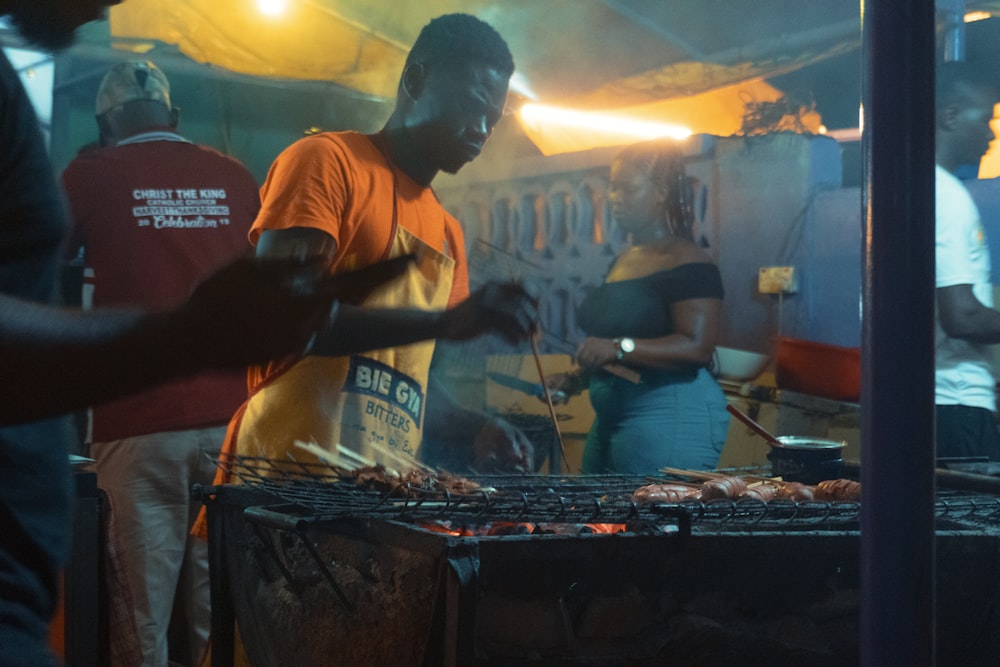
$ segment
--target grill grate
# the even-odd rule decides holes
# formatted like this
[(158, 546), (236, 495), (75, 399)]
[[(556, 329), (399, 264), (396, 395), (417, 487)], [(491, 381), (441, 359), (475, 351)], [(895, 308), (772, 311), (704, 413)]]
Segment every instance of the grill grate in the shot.
[[(760, 527), (787, 529), (852, 524), (860, 519), (861, 505), (856, 502), (837, 502), (774, 500), (766, 503), (752, 499), (699, 501), (686, 501), (674, 504), (636, 504), (631, 493), (639, 486), (653, 482), (668, 482), (667, 478), (621, 475), (499, 475), (470, 477), (483, 489), (469, 494), (405, 484), (394, 488), (357, 484), (350, 471), (321, 463), (273, 460), (259, 457), (231, 456), (218, 463), (242, 483), (265, 492), (308, 513), (328, 516), (412, 520), (446, 520), (470, 523), (498, 521), (567, 523), (625, 523), (639, 520), (661, 525), (681, 519), (695, 524), (724, 529)], [(1000, 498), (941, 489), (934, 508), (939, 521), (959, 527), (1000, 524)]]
[(813, 502), (738, 500), (689, 501), (673, 504), (636, 504), (631, 494), (639, 485), (670, 480), (628, 475), (575, 475), (563, 476), (527, 475), (479, 476), (470, 478), (488, 491), (461, 494), (409, 485), (381, 489), (357, 484), (349, 471), (320, 463), (275, 460), (236, 455), (220, 462), (237, 480), (315, 515), (408, 520), (446, 520), (474, 523), (497, 521), (568, 523), (625, 523), (635, 521), (666, 524), (679, 520), (734, 528), (761, 527), (802, 527), (854, 523), (860, 518), (859, 502)]

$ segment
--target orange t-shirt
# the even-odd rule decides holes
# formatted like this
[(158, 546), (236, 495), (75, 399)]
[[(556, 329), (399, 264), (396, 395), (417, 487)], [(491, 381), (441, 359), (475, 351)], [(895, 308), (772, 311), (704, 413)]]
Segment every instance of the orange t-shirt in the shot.
[(459, 222), (444, 210), (430, 187), (421, 186), (391, 163), (367, 136), (353, 132), (328, 132), (301, 139), (282, 152), (272, 165), (261, 191), (262, 208), (249, 234), (250, 242), (255, 245), (262, 231), (303, 227), (316, 228), (332, 236), (338, 244), (332, 268), (337, 271), (363, 267), (381, 259), (391, 239), (394, 199), (398, 210), (398, 223), (428, 245), (453, 258), (456, 262), (455, 281), (449, 301), (449, 307), (466, 298), (469, 290), (463, 233)]
[[(431, 188), (418, 184), (391, 162), (368, 136), (354, 132), (327, 132), (300, 139), (281, 153), (272, 165), (261, 191), (262, 207), (249, 233), (250, 242), (255, 246), (262, 231), (304, 227), (319, 229), (335, 239), (337, 247), (332, 266), (334, 272), (364, 267), (382, 259), (393, 235), (393, 210), (395, 205), (398, 224), (430, 246), (455, 260), (454, 279), (448, 303), (450, 307), (469, 297), (469, 283), (463, 232), (457, 219), (445, 211)], [(252, 369), (249, 380), (253, 387), (262, 377)]]

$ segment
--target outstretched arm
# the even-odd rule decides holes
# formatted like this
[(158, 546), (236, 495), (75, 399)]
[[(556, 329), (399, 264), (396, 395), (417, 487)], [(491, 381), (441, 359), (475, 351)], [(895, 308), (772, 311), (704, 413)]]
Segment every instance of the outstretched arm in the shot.
[[(364, 308), (343, 304), (335, 326), (321, 333), (311, 353), (333, 356), (403, 345), (430, 339), (465, 340), (489, 332), (498, 333), (512, 343), (527, 338), (537, 322), (537, 301), (521, 287), (513, 283), (491, 283), (478, 290), (462, 303), (448, 310), (430, 311), (407, 308)], [(293, 228), (282, 230), (268, 230), (262, 233), (257, 246), (258, 257), (317, 258), (328, 267), (332, 263), (336, 247), (336, 241), (323, 231), (310, 228)]]
[(136, 309), (98, 309), (90, 311), (49, 306), (0, 295), (0, 424), (27, 422), (95, 404), (147, 387), (207, 369), (236, 368), (305, 349), (321, 327), (325, 329), (335, 310), (335, 298), (343, 294), (343, 287), (319, 276), (314, 263), (241, 259), (227, 266), (201, 284), (186, 303), (173, 311), (153, 312)]

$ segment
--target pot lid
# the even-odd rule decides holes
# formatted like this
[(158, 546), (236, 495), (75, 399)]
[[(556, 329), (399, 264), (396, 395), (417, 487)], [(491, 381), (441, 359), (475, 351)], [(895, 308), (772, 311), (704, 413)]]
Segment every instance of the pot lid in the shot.
[(841, 440), (836, 440), (817, 438), (806, 436), (779, 436), (775, 439), (781, 444), (773, 446), (791, 449), (823, 450), (827, 449), (839, 449), (846, 446), (846, 442)]

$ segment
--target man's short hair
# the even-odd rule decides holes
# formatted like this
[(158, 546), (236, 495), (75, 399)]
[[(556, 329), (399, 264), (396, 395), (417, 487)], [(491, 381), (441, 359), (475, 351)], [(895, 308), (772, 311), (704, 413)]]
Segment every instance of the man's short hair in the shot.
[(406, 59), (406, 66), (416, 63), (428, 64), (441, 63), (453, 64), (470, 61), (481, 63), (494, 67), (508, 78), (513, 73), (515, 66), (512, 56), (505, 41), (496, 30), (482, 20), (468, 14), (456, 13), (439, 16), (433, 19), (421, 30)]
[(939, 111), (949, 105), (966, 105), (970, 103), (969, 95), (973, 91), (982, 91), (991, 96), (996, 100), (1000, 100), (1000, 80), (994, 75), (992, 71), (982, 67), (975, 63), (963, 61), (952, 61), (939, 64), (936, 69), (935, 84), (935, 110)]

